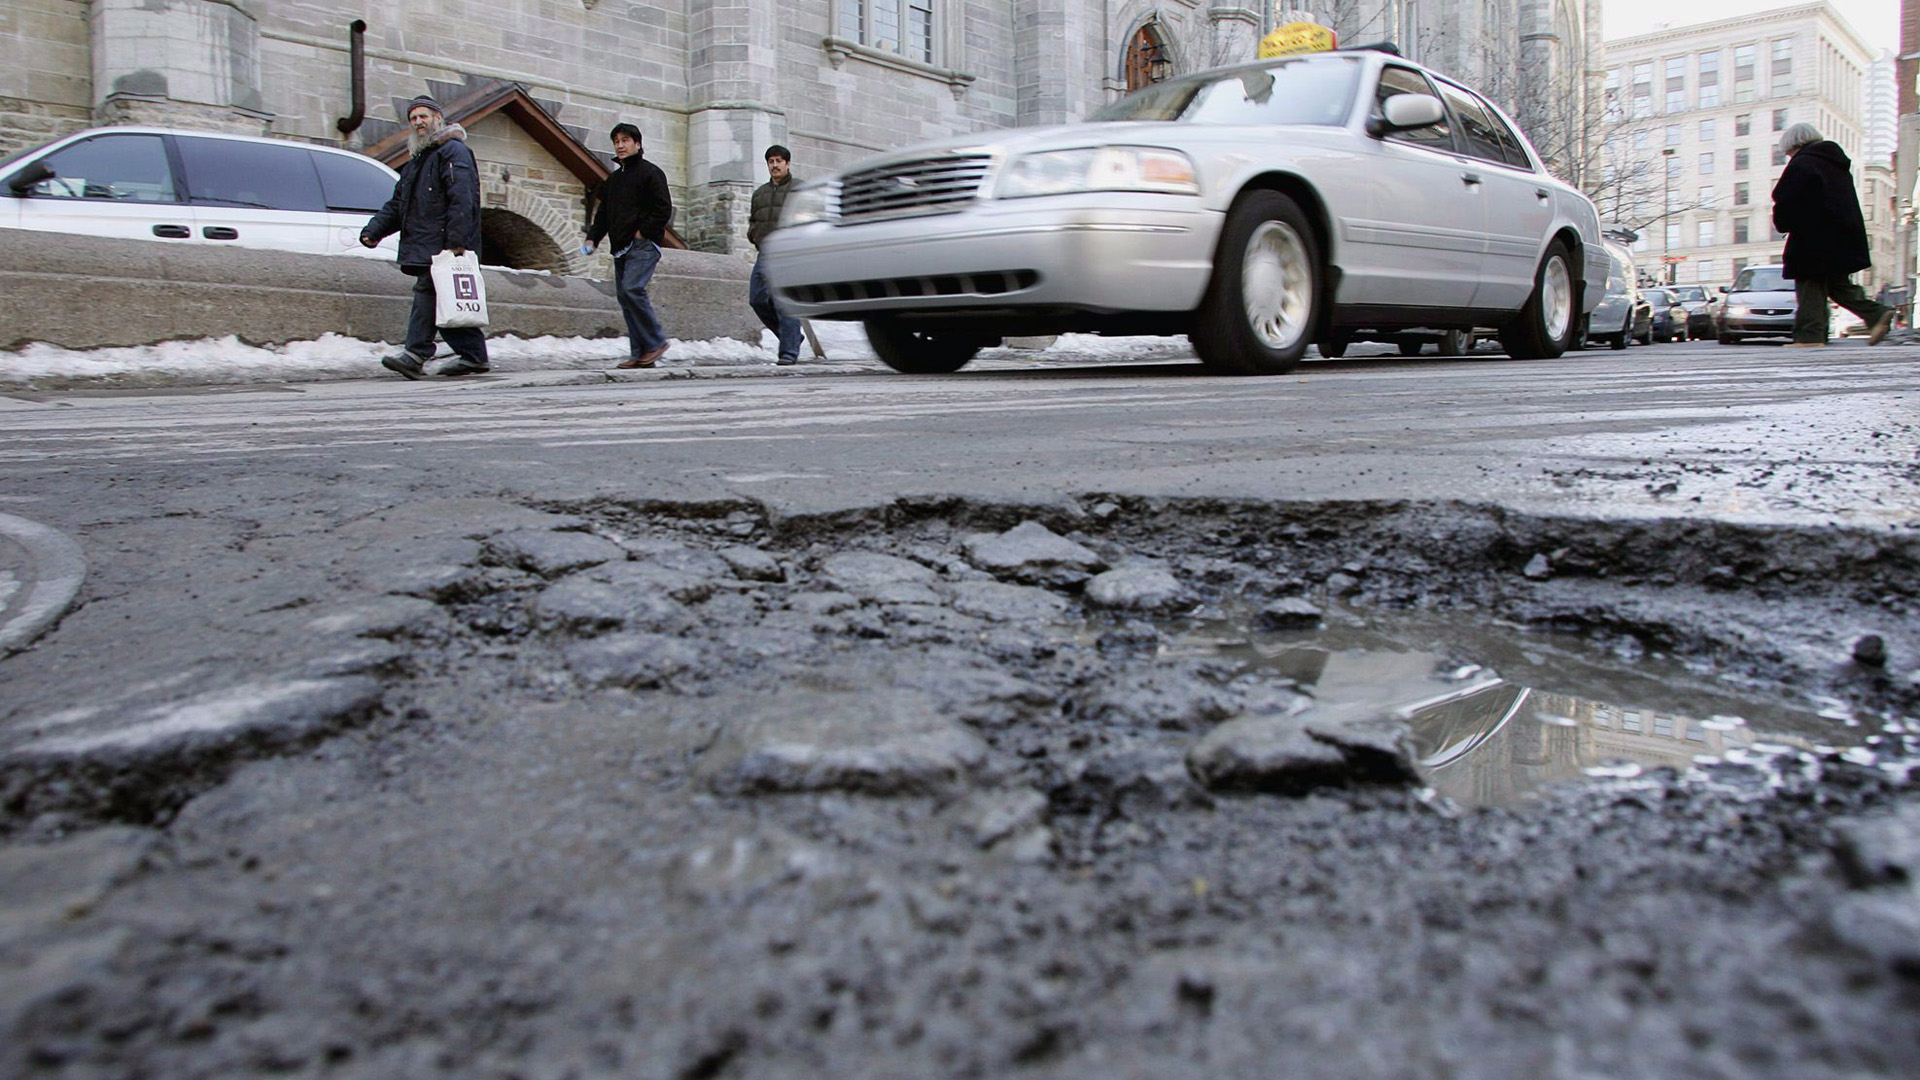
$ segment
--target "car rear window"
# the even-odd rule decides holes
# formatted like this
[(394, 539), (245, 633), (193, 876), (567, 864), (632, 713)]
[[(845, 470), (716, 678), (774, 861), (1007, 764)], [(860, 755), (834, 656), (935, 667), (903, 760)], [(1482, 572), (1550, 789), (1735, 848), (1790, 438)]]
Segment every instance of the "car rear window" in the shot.
[(1755, 291), (1790, 291), (1794, 288), (1784, 277), (1781, 269), (1776, 267), (1752, 268), (1743, 271), (1736, 280), (1732, 291), (1738, 292)]
[(338, 211), (378, 211), (393, 194), (395, 180), (370, 160), (362, 161), (336, 154), (309, 151), (320, 179), (327, 208)]
[(279, 145), (180, 135), (176, 138), (183, 162), (189, 194), (193, 203), (298, 211), (324, 211), (327, 205), (308, 149), (294, 144)]
[(1175, 121), (1214, 124), (1288, 124), (1340, 125), (1349, 117), (1361, 65), (1351, 56), (1291, 60), (1266, 67), (1243, 68), (1215, 76), (1174, 80), (1153, 84), (1095, 112), (1089, 119), (1098, 122), (1135, 121)]

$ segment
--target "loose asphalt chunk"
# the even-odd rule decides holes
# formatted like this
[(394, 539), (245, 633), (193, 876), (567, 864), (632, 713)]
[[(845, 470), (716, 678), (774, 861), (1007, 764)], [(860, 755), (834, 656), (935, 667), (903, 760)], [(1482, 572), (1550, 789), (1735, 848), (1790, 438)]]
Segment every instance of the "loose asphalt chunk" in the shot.
[(708, 752), (699, 769), (711, 788), (719, 792), (749, 794), (838, 790), (876, 795), (928, 794), (960, 788), (987, 762), (988, 748), (977, 735), (941, 714), (932, 695), (910, 690), (890, 689), (857, 693), (798, 691), (775, 698), (719, 699), (708, 704), (709, 713), (732, 713), (719, 740)]
[(1109, 565), (1100, 555), (1085, 546), (1061, 536), (1036, 521), (1027, 521), (1001, 534), (974, 534), (964, 540), (963, 547), (974, 565), (997, 575), (1030, 584), (1070, 587), (1079, 585)]

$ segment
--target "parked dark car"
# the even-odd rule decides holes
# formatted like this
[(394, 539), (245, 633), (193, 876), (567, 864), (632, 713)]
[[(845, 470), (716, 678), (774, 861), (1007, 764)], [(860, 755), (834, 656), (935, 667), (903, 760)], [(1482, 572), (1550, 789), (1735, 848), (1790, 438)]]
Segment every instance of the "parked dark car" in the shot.
[(1688, 314), (1686, 309), (1669, 288), (1644, 288), (1641, 293), (1651, 307), (1651, 325), (1653, 340), (1663, 343), (1688, 340)]
[(1677, 285), (1669, 287), (1668, 291), (1683, 305), (1688, 313), (1687, 334), (1689, 339), (1698, 340), (1716, 337), (1718, 329), (1718, 320), (1713, 297), (1705, 287), (1700, 285)]
[(1625, 349), (1631, 340), (1647, 345), (1653, 341), (1652, 309), (1639, 288), (1631, 253), (1623, 246), (1610, 240), (1603, 242), (1611, 263), (1604, 295), (1587, 320), (1587, 343), (1605, 343), (1616, 349)]

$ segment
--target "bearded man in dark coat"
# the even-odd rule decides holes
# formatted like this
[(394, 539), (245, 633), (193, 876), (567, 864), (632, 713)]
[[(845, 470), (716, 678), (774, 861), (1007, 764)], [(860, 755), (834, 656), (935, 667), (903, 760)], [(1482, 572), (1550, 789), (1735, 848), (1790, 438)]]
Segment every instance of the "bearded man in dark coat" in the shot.
[(1789, 161), (1773, 190), (1775, 230), (1787, 234), (1783, 263), (1785, 277), (1795, 282), (1797, 309), (1793, 332), (1793, 346), (1818, 347), (1827, 344), (1829, 300), (1859, 315), (1869, 327), (1868, 344), (1877, 345), (1887, 334), (1895, 312), (1867, 296), (1850, 275), (1871, 265), (1867, 235), (1848, 156), (1836, 143), (1824, 139), (1813, 125), (1803, 122), (1788, 126), (1779, 144)]
[(424, 94), (409, 101), (406, 116), (409, 127), (409, 159), (401, 169), (392, 197), (361, 231), (360, 242), (371, 249), (392, 232), (400, 232), (399, 261), (402, 271), (416, 278), (404, 349), (381, 360), (384, 367), (411, 380), (419, 378), (433, 354), (436, 331), (458, 355), (434, 372), (442, 377), (475, 374), (490, 370), (484, 332), (477, 327), (439, 328), (436, 324), (436, 296), (430, 272), (433, 257), (442, 251), (479, 253), (481, 238), (479, 185), (475, 158), (464, 142), (466, 132), (459, 124), (448, 124), (437, 102)]

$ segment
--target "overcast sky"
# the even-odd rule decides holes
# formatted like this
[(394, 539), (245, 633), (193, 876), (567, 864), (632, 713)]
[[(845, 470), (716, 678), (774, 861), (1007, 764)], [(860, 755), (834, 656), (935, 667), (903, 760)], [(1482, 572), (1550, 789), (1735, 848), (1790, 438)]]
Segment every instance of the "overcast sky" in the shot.
[[(1603, 0), (1602, 29), (1607, 40), (1638, 35), (1660, 28), (1661, 23), (1682, 26), (1797, 5), (1786, 0), (1686, 0), (1682, 4), (1671, 0)], [(1875, 56), (1882, 49), (1898, 51), (1899, 45), (1899, 0), (1828, 0), (1861, 37)]]

